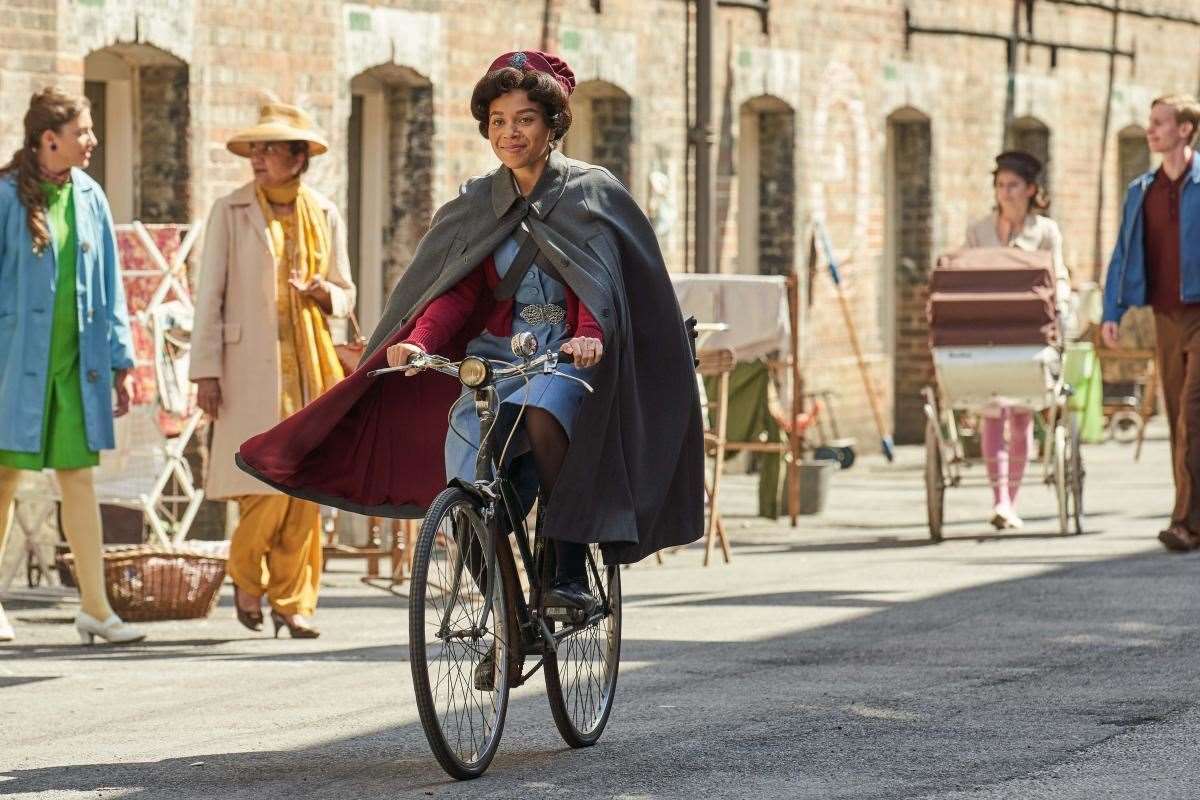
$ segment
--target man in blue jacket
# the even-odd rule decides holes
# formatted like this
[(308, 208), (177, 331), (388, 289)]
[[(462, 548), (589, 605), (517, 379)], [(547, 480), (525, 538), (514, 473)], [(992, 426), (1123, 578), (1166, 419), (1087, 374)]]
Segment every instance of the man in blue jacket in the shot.
[(1149, 305), (1153, 308), (1156, 326), (1156, 357), (1169, 422), (1176, 497), (1170, 524), (1158, 536), (1168, 551), (1183, 552), (1200, 548), (1200, 159), (1195, 159), (1192, 145), (1200, 128), (1200, 103), (1189, 95), (1169, 95), (1153, 100), (1146, 138), (1151, 150), (1162, 155), (1162, 166), (1133, 180), (1126, 194), (1119, 235), (1106, 275), (1102, 335), (1105, 345), (1116, 348), (1119, 322), (1128, 307)]

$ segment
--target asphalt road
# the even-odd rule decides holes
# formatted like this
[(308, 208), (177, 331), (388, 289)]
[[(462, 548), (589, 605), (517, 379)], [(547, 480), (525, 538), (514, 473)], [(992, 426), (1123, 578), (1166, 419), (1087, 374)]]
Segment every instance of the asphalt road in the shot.
[(0, 797), (39, 798), (697, 798), (1156, 798), (1200, 798), (1200, 630), (1199, 555), (1168, 556), (1153, 539), (1172, 498), (1165, 441), (1151, 441), (1139, 465), (1121, 445), (1088, 447), (1087, 533), (1067, 538), (1053, 533), (1053, 496), (1042, 486), (1027, 487), (1024, 532), (995, 535), (985, 526), (986, 489), (957, 489), (949, 495), (947, 542), (931, 546), (925, 533), (919, 451), (904, 448), (895, 467), (870, 458), (836, 477), (827, 513), (794, 529), (748, 517), (754, 491), (744, 478), (732, 481), (729, 522), (735, 544), (734, 563), (703, 568), (694, 548), (627, 570), (624, 655), (614, 717), (598, 747), (570, 752), (558, 740), (539, 680), (515, 692), (500, 753), (485, 778), (465, 784), (448, 781), (431, 758), (417, 719), (407, 665), (405, 599), (357, 583), (354, 562), (338, 562), (326, 578), (316, 642), (277, 640), (247, 633), (232, 620), (229, 597), (207, 622), (151, 624), (148, 644), (122, 649), (83, 649), (72, 643), (70, 603), (6, 600), (21, 640), (0, 648)]

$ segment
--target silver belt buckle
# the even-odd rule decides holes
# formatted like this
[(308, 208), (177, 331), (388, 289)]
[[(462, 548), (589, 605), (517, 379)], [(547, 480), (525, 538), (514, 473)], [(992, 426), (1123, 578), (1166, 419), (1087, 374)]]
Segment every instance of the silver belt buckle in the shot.
[(519, 315), (527, 324), (534, 325), (544, 324), (557, 325), (565, 321), (566, 313), (564, 308), (556, 304), (530, 304), (522, 308)]

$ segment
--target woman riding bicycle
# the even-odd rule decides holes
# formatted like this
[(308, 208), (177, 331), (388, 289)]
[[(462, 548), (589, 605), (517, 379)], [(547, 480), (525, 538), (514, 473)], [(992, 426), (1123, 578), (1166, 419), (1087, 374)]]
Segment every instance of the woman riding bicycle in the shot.
[(368, 375), (373, 369), (407, 364), (422, 351), (459, 359), (466, 353), (513, 362), (509, 335), (531, 331), (542, 348), (572, 355), (575, 365), (559, 369), (584, 377), (596, 390), (590, 394), (574, 381), (546, 374), (500, 387), (502, 441), (514, 433), (505, 464), (541, 491), (542, 534), (553, 539), (560, 557), (548, 603), (586, 608), (592, 601), (583, 582), (586, 544), (601, 543), (607, 563), (632, 563), (660, 549), (697, 540), (703, 521), (703, 446), (699, 406), (687, 334), (651, 224), (623, 186), (605, 169), (564, 157), (556, 148), (572, 122), (569, 98), (576, 80), (563, 60), (537, 50), (504, 54), (494, 61), (473, 91), (471, 111), (501, 164), (491, 173), (466, 181), (459, 196), (440, 208), (397, 287), (355, 374), (277, 427), (244, 443), (237, 459), (243, 469), (285, 492), (356, 512), (392, 516), (418, 516), (448, 480), (471, 483), (481, 433), (470, 403), (458, 403), (448, 428), (446, 416), (459, 393), (453, 381), (427, 371), (402, 380)]

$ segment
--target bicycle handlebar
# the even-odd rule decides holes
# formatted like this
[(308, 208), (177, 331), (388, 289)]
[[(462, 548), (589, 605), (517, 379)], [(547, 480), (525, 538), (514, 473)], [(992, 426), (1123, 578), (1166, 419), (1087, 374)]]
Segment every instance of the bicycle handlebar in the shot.
[(535, 374), (550, 374), (576, 381), (583, 385), (589, 393), (594, 392), (593, 387), (581, 378), (557, 370), (558, 363), (574, 363), (573, 355), (565, 352), (548, 350), (540, 355), (514, 364), (472, 356), (456, 362), (434, 354), (418, 354), (405, 365), (376, 369), (368, 373), (369, 378), (412, 370), (421, 370), (430, 369), (450, 376), (461, 381), (460, 372), (461, 365), (467, 360), (472, 358), (486, 361), (491, 369), (489, 379), (479, 386), (467, 388), (481, 389), (487, 386), (493, 386), (502, 381), (518, 378), (527, 378)]

